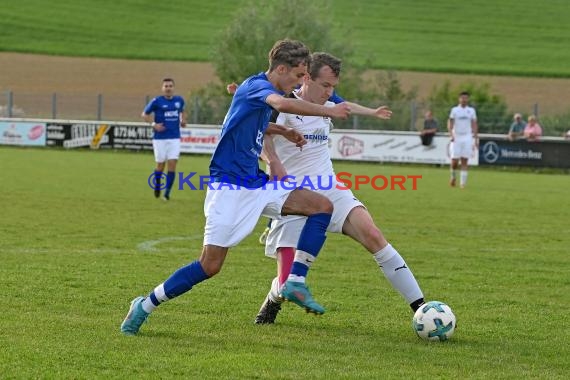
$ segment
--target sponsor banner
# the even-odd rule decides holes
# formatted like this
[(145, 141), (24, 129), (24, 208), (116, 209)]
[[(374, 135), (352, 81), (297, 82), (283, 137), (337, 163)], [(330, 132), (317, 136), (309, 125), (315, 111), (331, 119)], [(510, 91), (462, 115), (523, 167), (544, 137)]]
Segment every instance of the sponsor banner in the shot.
[(526, 166), (568, 168), (570, 167), (570, 143), (563, 141), (542, 141), (538, 142), (518, 141), (512, 141), (482, 137), (480, 144), (480, 157), (481, 165), (503, 165)]
[(70, 128), (71, 124), (51, 123), (47, 123), (46, 126), (47, 132), (47, 136), (46, 145), (49, 146), (63, 147), (63, 141), (71, 139), (71, 132)]
[(45, 146), (46, 142), (46, 123), (14, 122), (0, 122), (0, 145), (36, 146)]
[[(68, 148), (74, 148), (89, 147), (93, 149), (106, 148), (153, 151), (152, 139), (154, 130), (148, 124), (138, 125), (129, 123), (123, 124), (119, 123), (105, 124), (96, 122), (76, 123), (66, 122), (62, 123), (47, 123), (47, 145)], [(181, 153), (199, 153), (212, 154), (217, 146), (221, 129), (217, 128), (193, 127), (189, 128), (181, 128)]]
[(153, 128), (146, 125), (144, 126), (118, 125), (114, 125), (112, 134), (113, 136), (113, 148), (118, 149), (143, 150), (153, 150), (152, 140), (153, 134)]
[(53, 146), (68, 148), (68, 149), (88, 147), (92, 149), (107, 148), (112, 148), (112, 136), (111, 132), (113, 127), (107, 124), (91, 123), (47, 123), (47, 137), (46, 146)]
[(221, 129), (205, 128), (181, 128), (181, 153), (203, 153), (212, 154), (217, 146), (220, 136)]
[[(448, 136), (435, 136), (430, 146), (425, 146), (421, 144), (420, 136), (416, 134), (396, 134), (367, 132), (355, 133), (347, 131), (333, 130), (329, 138), (329, 146), (332, 159), (347, 160), (356, 160), (382, 162), (438, 164), (448, 164), (450, 160), (449, 149), (450, 141)], [(474, 147), (472, 156), (469, 161), (469, 165), (478, 165), (478, 150)]]

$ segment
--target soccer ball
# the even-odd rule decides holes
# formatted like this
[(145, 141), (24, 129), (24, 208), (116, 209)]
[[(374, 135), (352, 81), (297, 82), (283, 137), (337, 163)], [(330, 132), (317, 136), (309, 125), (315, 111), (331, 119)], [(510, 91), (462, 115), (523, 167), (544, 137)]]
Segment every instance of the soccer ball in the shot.
[(456, 327), (456, 318), (451, 309), (447, 304), (437, 301), (431, 301), (422, 305), (415, 313), (412, 323), (412, 328), (420, 338), (432, 341), (445, 341), (451, 337)]

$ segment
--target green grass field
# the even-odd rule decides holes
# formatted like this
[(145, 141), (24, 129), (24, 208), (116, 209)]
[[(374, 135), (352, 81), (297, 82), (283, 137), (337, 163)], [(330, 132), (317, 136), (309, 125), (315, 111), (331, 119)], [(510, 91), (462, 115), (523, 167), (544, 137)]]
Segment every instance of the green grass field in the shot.
[[(4, 166), (0, 174), (0, 285), (3, 291), (0, 336), (0, 378), (152, 378), (281, 379), (466, 378), (521, 378), (568, 379), (569, 369), (568, 291), (570, 283), (568, 248), (568, 175), (507, 172), (476, 169), (471, 172), (468, 189), (463, 191), (447, 187), (448, 170), (444, 168), (337, 163), (337, 169), (359, 174), (422, 174), (417, 191), (374, 191), (366, 188), (357, 192), (394, 246), (398, 248), (414, 271), (428, 299), (449, 302), (458, 318), (458, 329), (450, 342), (430, 344), (418, 339), (411, 330), (411, 310), (382, 276), (369, 254), (347, 238), (331, 234), (309, 277), (313, 293), (329, 310), (321, 317), (308, 316), (297, 306), (286, 305), (274, 326), (256, 326), (252, 322), (274, 273), (274, 262), (263, 257), (263, 248), (256, 242), (264, 222), (260, 220), (256, 232), (231, 252), (220, 275), (157, 309), (137, 337), (123, 337), (118, 330), (132, 297), (146, 293), (182, 265), (194, 259), (200, 253), (204, 219), (202, 209), (204, 193), (199, 191), (175, 191), (169, 204), (155, 199), (146, 182), (154, 162), (151, 154), (1, 148), (0, 159)], [(208, 157), (183, 156), (179, 170), (206, 174)]]
[[(463, 3), (452, 3), (443, 0), (421, 1), (331, 0), (334, 34), (340, 36), (350, 30), (349, 39), (354, 46), (357, 61), (363, 62), (369, 57), (373, 67), (378, 68), (485, 74), (570, 77), (570, 67), (566, 64), (570, 59), (567, 42), (570, 37), (570, 8), (564, 0), (549, 1), (539, 5), (531, 0), (480, 0)], [(0, 9), (0, 51), (13, 51), (78, 56), (211, 61), (211, 45), (221, 28), (232, 20), (232, 15), (245, 1), (229, 2), (222, 0), (203, 1), (193, 0), (173, 0), (164, 5), (152, 1), (70, 0), (59, 0), (48, 2), (40, 0), (23, 0), (14, 2), (5, 2)]]

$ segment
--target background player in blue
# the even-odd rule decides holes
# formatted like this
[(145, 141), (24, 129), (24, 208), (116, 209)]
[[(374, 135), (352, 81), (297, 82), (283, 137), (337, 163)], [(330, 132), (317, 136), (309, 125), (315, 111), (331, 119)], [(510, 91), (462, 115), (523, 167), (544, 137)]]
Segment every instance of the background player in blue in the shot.
[(312, 297), (305, 284), (305, 278), (311, 265), (322, 247), (333, 209), (332, 204), (326, 197), (304, 189), (292, 189), (283, 183), (267, 182), (267, 175), (259, 169), (258, 159), (262, 149), (264, 132), (287, 136), (288, 128), (274, 125), (269, 128), (269, 120), (272, 110), (297, 114), (341, 118), (347, 118), (351, 109), (343, 103), (330, 107), (284, 97), (300, 84), (307, 71), (310, 60), (310, 52), (304, 44), (298, 41), (284, 40), (276, 43), (269, 54), (269, 68), (267, 72), (258, 74), (246, 79), (237, 91), (224, 121), (220, 141), (211, 159), (210, 170), (212, 185), (207, 191), (204, 207), (206, 222), (202, 253), (199, 259), (177, 270), (164, 282), (155, 287), (147, 297), (137, 297), (132, 302), (128, 313), (120, 328), (124, 334), (135, 335), (149, 314), (159, 305), (190, 290), (193, 286), (217, 274), (221, 269), (229, 248), (236, 245), (252, 232), (261, 214), (278, 219), (283, 215), (305, 215), (307, 219), (300, 236), (291, 273), (282, 290), (282, 296), (315, 314), (322, 314), (325, 310)]
[(164, 196), (163, 200), (169, 200), (171, 191), (175, 178), (176, 165), (180, 154), (180, 127), (186, 126), (186, 117), (184, 109), (185, 103), (183, 98), (174, 94), (174, 80), (170, 78), (165, 78), (162, 82), (162, 91), (163, 95), (153, 98), (146, 106), (142, 114), (145, 121), (151, 123), (154, 129), (153, 140), (153, 146), (156, 164), (155, 172), (156, 186), (154, 190), (155, 197), (160, 197), (161, 181), (166, 163), (168, 172), (166, 178), (166, 184)]

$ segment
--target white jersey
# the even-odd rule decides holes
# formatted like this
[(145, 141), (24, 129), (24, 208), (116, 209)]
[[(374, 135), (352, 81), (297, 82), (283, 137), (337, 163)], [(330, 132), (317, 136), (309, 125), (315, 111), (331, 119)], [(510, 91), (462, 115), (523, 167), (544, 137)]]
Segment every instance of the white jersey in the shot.
[[(328, 183), (329, 176), (335, 176), (328, 147), (331, 122), (330, 118), (319, 116), (303, 116), (284, 113), (280, 113), (276, 121), (277, 124), (283, 125), (295, 129), (305, 137), (307, 143), (301, 150), (288, 140), (281, 136), (274, 136), (275, 151), (286, 169), (288, 175), (295, 176), (295, 181), (300, 182), (306, 176), (310, 177), (313, 184), (317, 186), (317, 177), (327, 177), (324, 183)], [(334, 107), (334, 103), (327, 101), (324, 106)]]
[[(318, 116), (304, 116), (280, 113), (275, 123), (295, 129), (303, 135), (308, 142), (301, 150), (281, 136), (274, 136), (275, 151), (286, 169), (288, 175), (295, 176), (295, 181), (299, 186), (307, 176), (317, 192), (327, 197), (335, 206), (327, 232), (342, 233), (342, 229), (347, 218), (352, 209), (365, 206), (353, 195), (352, 190), (342, 190), (336, 187), (337, 183), (329, 152), (329, 135), (331, 127), (330, 118)], [(296, 247), (302, 230), (305, 224), (305, 217), (294, 215), (288, 215), (272, 222), (271, 229), (267, 237), (265, 252), (267, 256), (275, 257), (277, 249), (281, 247)], [(333, 102), (326, 102), (325, 106), (334, 106)]]
[(454, 107), (453, 107), (450, 113), (449, 118), (454, 120), (454, 126), (453, 128), (455, 136), (459, 138), (463, 137), (472, 136), (472, 129), (471, 125), (472, 121), (476, 121), (477, 117), (476, 112), (474, 108), (468, 106), (464, 107), (459, 105)]

